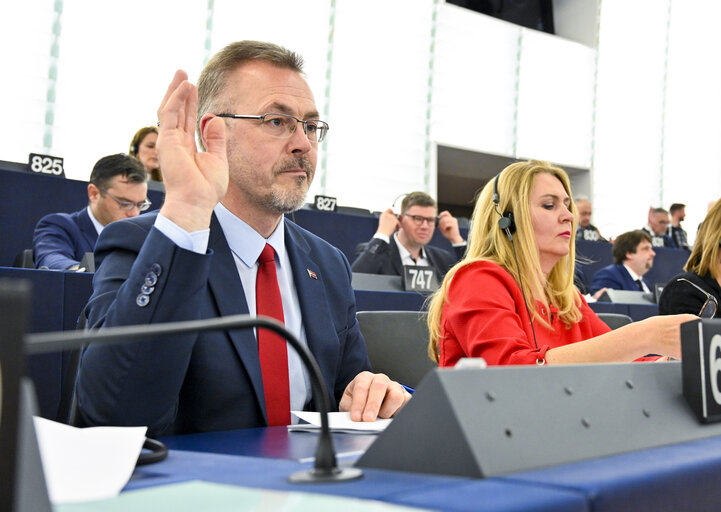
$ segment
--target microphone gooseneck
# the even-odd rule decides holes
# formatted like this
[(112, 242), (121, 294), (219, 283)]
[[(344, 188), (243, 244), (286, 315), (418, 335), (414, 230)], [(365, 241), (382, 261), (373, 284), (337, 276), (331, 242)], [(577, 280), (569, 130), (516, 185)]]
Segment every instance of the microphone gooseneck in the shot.
[(320, 409), (321, 427), (313, 469), (295, 473), (289, 476), (290, 481), (296, 483), (328, 482), (345, 481), (362, 477), (362, 471), (357, 468), (338, 468), (328, 420), (330, 405), (330, 398), (319, 366), (309, 349), (278, 321), (269, 317), (244, 315), (234, 315), (226, 317), (137, 326), (111, 327), (81, 332), (73, 331), (31, 334), (25, 335), (25, 353), (34, 354), (80, 349), (89, 343), (108, 345), (124, 343), (126, 339), (193, 332), (247, 328), (266, 328), (285, 338), (296, 352), (309, 372), (313, 397)]

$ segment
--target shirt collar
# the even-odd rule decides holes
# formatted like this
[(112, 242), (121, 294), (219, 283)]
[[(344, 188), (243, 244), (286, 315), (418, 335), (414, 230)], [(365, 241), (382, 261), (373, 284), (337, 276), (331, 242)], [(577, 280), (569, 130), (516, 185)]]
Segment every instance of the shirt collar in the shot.
[[(400, 241), (398, 237), (398, 232), (395, 232), (393, 236), (394, 236), (399, 252), (401, 259), (407, 258), (413, 261), (410, 253), (403, 245)], [(426, 254), (424, 245), (422, 246), (419, 255), (419, 259), (426, 259)]]
[(93, 224), (96, 230), (98, 235), (100, 234), (104, 227), (94, 216), (90, 207), (89, 205), (87, 208), (87, 212), (91, 221)]
[(275, 251), (279, 256), (278, 261), (283, 262), (282, 256), (285, 252), (284, 223), (284, 216), (282, 216), (279, 224), (267, 240), (242, 220), (229, 211), (222, 203), (218, 203), (214, 209), (215, 214), (222, 228), (231, 251), (249, 268), (255, 265), (266, 243), (272, 246)]
[(642, 277), (635, 273), (628, 265), (624, 264), (625, 269), (626, 269), (631, 276), (634, 281), (639, 281), (637, 280), (642, 279)]

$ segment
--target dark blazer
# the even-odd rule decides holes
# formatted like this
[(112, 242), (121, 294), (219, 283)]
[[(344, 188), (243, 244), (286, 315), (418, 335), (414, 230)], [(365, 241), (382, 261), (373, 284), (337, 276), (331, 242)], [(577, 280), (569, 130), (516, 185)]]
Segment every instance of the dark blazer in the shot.
[[(354, 261), (352, 265), (353, 272), (388, 275), (404, 276), (403, 266), (399, 250), (394, 236), (392, 235), (389, 243), (375, 237), (366, 243), (358, 244)], [(447, 272), (447, 271), (461, 259), (465, 250), (465, 246), (459, 247), (454, 247), (455, 254), (433, 246), (424, 246), (428, 260), (435, 271), (439, 284)]]
[[(252, 329), (227, 332), (215, 331), (171, 336), (111, 347), (90, 346), (83, 352), (76, 388), (77, 403), (81, 422), (91, 425), (148, 425), (151, 436), (265, 426), (267, 422), (261, 372), (256, 340)], [(211, 222), (208, 251), (203, 255), (179, 248), (153, 226), (156, 213), (111, 223), (103, 231), (94, 254), (99, 265), (94, 277), (94, 290), (87, 307), (89, 326), (137, 325), (217, 317), (248, 313), (248, 307), (234, 260), (220, 225), (214, 215)], [(285, 219), (285, 239), (309, 348), (318, 361), (335, 408), (347, 384), (361, 371), (370, 369), (365, 344), (358, 326), (349, 264), (340, 250)]]
[[(606, 287), (611, 289), (622, 290), (639, 291), (638, 286), (626, 269), (622, 264), (612, 264), (599, 270), (594, 274), (590, 288), (590, 293), (593, 294), (602, 288)], [(649, 290), (654, 290), (646, 279), (642, 277), (642, 280)]]
[(38, 222), (33, 235), (33, 254), (36, 268), (45, 267), (52, 269), (66, 269), (79, 263), (86, 252), (93, 252), (96, 241), (98, 237), (96, 229), (87, 212), (87, 207), (81, 210), (70, 214), (64, 213), (56, 213), (45, 216)]
[(651, 237), (652, 247), (679, 248), (673, 238), (667, 234), (659, 235), (654, 234), (647, 226), (641, 229), (646, 232)]
[[(707, 297), (700, 291), (687, 282), (678, 282), (677, 278), (684, 278), (692, 282), (711, 295), (716, 299), (717, 304), (721, 305), (721, 288), (716, 280), (709, 274), (703, 276), (690, 272), (684, 272), (673, 277), (664, 287), (658, 302), (659, 310), (659, 314), (666, 315), (686, 313), (699, 315)], [(721, 309), (717, 308), (714, 318), (721, 318)]]

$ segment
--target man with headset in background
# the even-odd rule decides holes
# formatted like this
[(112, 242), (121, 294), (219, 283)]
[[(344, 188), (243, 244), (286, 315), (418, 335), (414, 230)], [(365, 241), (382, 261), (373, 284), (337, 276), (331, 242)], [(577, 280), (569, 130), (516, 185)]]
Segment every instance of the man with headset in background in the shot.
[[(381, 213), (377, 231), (369, 242), (360, 244), (356, 247), (356, 256), (352, 266), (353, 272), (403, 276), (403, 266), (428, 266), (434, 269), (438, 282), (441, 282), (447, 271), (462, 258), (466, 247), (466, 242), (461, 236), (458, 225), (458, 220), (447, 211), (443, 211), (436, 218), (437, 206), (432, 197), (423, 192), (416, 191), (406, 195), (401, 204), (401, 214), (396, 216), (391, 208)], [(428, 245), (434, 234), (436, 223), (443, 236), (450, 241), (454, 249), (454, 253)]]
[(143, 165), (134, 157), (123, 154), (114, 154), (102, 158), (94, 165), (88, 185), (88, 207), (73, 213), (56, 213), (47, 215), (38, 222), (33, 235), (33, 255), (36, 268), (43, 268), (61, 270), (79, 270), (79, 265), (85, 254), (93, 252), (98, 236), (105, 226), (114, 221), (135, 216), (148, 209), (151, 204), (147, 199), (147, 174)]

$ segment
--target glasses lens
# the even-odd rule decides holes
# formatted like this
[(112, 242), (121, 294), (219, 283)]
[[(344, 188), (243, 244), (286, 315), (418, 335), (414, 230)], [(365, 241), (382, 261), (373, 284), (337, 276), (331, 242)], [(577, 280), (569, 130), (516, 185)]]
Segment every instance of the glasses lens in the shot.
[(280, 114), (266, 114), (263, 119), (262, 125), (266, 132), (275, 137), (283, 137), (281, 138), (289, 137), (294, 130), (297, 122), (294, 117), (287, 116)]
[(139, 205), (139, 211), (145, 211), (150, 207), (152, 203), (149, 201), (145, 201)]
[(309, 140), (317, 142), (321, 142), (324, 140), (328, 130), (328, 126), (325, 122), (321, 121), (308, 121), (307, 124), (307, 128), (308, 136)]
[(717, 309), (716, 303), (709, 297), (706, 301), (700, 313), (699, 312), (699, 317), (704, 318), (710, 318), (714, 317)]

